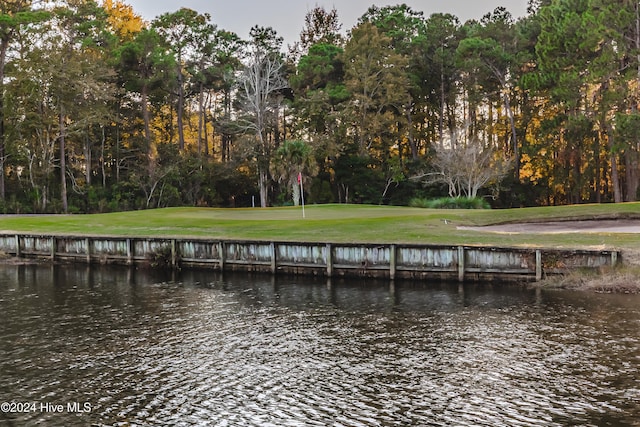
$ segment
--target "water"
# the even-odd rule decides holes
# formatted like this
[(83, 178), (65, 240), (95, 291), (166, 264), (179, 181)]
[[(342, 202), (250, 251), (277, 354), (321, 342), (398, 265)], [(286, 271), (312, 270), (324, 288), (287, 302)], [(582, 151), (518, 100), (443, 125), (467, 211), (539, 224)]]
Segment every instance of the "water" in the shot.
[(597, 426), (640, 425), (640, 296), (528, 290), (523, 287), (426, 283), (348, 282), (262, 276), (223, 276), (210, 272), (184, 272), (173, 277), (130, 269), (33, 266), (0, 266), (0, 402), (10, 402), (0, 413), (0, 426), (46, 425), (195, 426), (207, 425), (338, 426), (470, 425), (477, 426)]

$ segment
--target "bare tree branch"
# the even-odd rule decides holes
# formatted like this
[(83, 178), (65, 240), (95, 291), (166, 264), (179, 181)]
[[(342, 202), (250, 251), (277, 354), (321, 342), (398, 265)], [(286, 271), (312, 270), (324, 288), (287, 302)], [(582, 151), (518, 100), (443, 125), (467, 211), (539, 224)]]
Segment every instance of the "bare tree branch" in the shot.
[(465, 196), (471, 198), (477, 197), (479, 190), (491, 183), (499, 181), (508, 173), (512, 166), (514, 160), (506, 157), (503, 152), (493, 147), (488, 147), (476, 138), (464, 144), (458, 143), (448, 147), (437, 146), (434, 160), (432, 164), (434, 171), (415, 176), (412, 180), (420, 180), (427, 184), (443, 183), (448, 185), (449, 197), (455, 197)]
[(259, 180), (261, 207), (267, 207), (267, 182), (273, 147), (273, 142), (268, 139), (266, 134), (269, 121), (275, 118), (282, 100), (280, 95), (284, 89), (289, 87), (288, 83), (284, 76), (284, 64), (276, 58), (270, 52), (257, 48), (253, 52), (251, 62), (246, 68), (239, 81), (245, 100), (245, 110), (250, 117), (243, 121), (245, 130), (255, 132), (256, 142), (253, 152), (257, 159)]

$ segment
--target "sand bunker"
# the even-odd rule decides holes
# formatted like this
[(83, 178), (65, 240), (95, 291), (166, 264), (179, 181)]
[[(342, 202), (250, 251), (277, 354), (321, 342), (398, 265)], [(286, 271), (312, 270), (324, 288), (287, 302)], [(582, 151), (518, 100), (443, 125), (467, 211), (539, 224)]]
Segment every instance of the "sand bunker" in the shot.
[(548, 234), (579, 233), (640, 233), (640, 220), (632, 219), (626, 220), (596, 220), (574, 221), (564, 221), (533, 223), (524, 223), (496, 225), (477, 227), (457, 227), (460, 229), (501, 233), (528, 234), (535, 233)]

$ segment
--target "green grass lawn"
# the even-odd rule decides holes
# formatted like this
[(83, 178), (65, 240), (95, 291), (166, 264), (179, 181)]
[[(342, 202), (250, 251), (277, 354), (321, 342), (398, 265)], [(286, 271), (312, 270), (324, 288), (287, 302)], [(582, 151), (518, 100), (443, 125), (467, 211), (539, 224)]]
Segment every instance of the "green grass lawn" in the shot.
[(236, 239), (294, 241), (444, 244), (580, 248), (584, 247), (640, 249), (640, 236), (632, 234), (499, 234), (457, 229), (459, 225), (485, 225), (512, 222), (533, 222), (563, 219), (640, 218), (640, 203), (581, 205), (495, 210), (437, 210), (403, 207), (359, 205), (314, 205), (305, 207), (306, 218), (302, 218), (302, 211), (300, 207), (278, 208), (217, 209), (211, 208), (173, 208), (90, 215), (58, 215), (0, 216), (0, 232), (9, 233), (14, 232), (38, 234), (77, 235), (99, 235), (141, 237), (196, 237), (216, 239)]

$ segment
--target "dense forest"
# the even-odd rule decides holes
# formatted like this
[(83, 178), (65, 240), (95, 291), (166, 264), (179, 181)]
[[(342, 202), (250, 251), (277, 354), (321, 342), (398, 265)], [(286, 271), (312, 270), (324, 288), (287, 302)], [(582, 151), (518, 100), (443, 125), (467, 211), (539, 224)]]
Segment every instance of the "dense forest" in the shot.
[(121, 0), (2, 0), (0, 10), (0, 213), (97, 212), (183, 205), (204, 206), (268, 206), (298, 203), (302, 187), (306, 203), (347, 203), (408, 204), (411, 199), (460, 196), (481, 197), (498, 207), (634, 201), (640, 196), (640, 12), (637, 0), (531, 0), (527, 16), (516, 19), (503, 7), (464, 23), (451, 14), (434, 14), (427, 17), (405, 5), (368, 8), (353, 28), (343, 29), (337, 11), (314, 7), (300, 24), (300, 39), (288, 47), (271, 27), (254, 26), (247, 41), (217, 26), (210, 15), (184, 8), (146, 22)]

